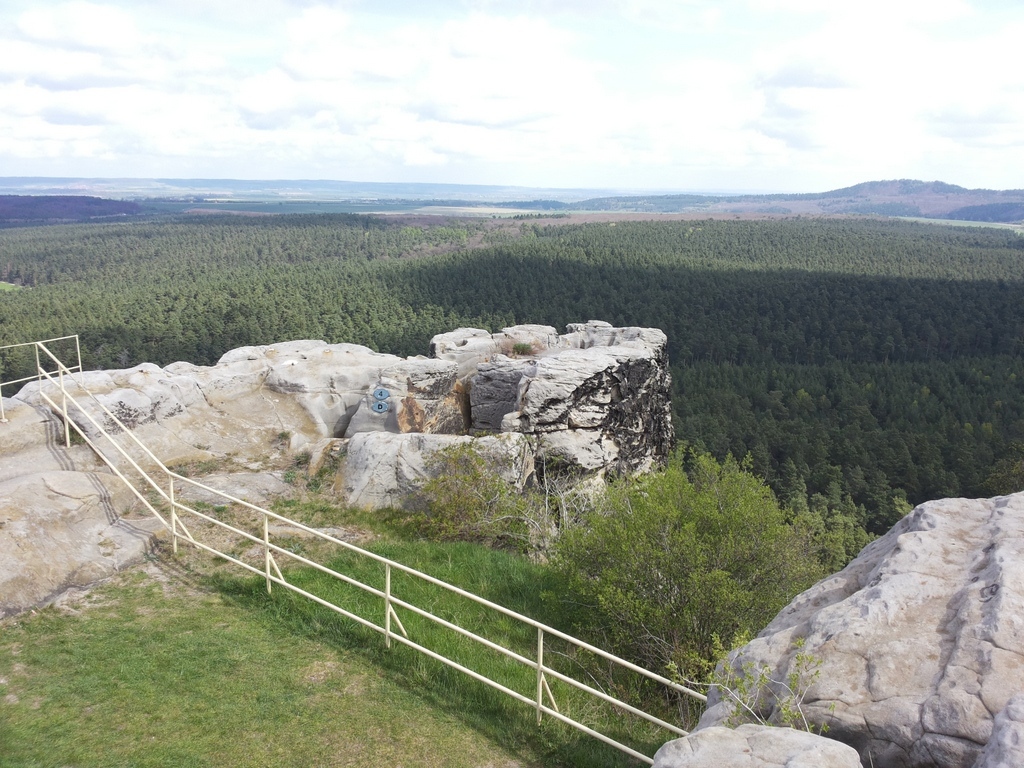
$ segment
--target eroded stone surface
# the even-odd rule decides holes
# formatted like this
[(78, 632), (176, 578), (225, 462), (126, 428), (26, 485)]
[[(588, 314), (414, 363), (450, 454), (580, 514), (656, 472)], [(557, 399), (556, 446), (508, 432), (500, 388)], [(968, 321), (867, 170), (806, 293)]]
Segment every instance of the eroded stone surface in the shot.
[[(1024, 493), (987, 500), (946, 499), (922, 504), (884, 536), (869, 545), (848, 567), (801, 594), (753, 641), (731, 657), (735, 666), (769, 667), (775, 680), (785, 680), (794, 667), (797, 641), (803, 639), (805, 652), (821, 662), (821, 675), (808, 691), (803, 710), (814, 723), (829, 723), (829, 736), (853, 746), (877, 768), (969, 768), (992, 736), (994, 718), (1024, 686)], [(701, 728), (720, 724), (727, 719), (729, 707), (712, 692)], [(767, 705), (761, 716), (770, 719), (774, 713)]]
[(1024, 765), (1024, 692), (1013, 697), (995, 718), (992, 734), (986, 746), (974, 764), (974, 768), (1019, 768)]
[(686, 737), (669, 742), (660, 748), (654, 757), (654, 768), (861, 768), (859, 754), (849, 746), (808, 732), (785, 728), (746, 724), (737, 728), (711, 727), (695, 732)]

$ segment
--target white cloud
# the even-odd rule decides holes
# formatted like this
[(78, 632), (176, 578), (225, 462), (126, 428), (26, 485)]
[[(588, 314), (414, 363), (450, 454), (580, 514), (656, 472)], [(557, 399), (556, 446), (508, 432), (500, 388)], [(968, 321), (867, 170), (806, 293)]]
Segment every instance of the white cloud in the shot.
[[(1001, 4), (998, 17), (983, 4), (952, 0), (864, 0), (856, 5), (805, 0), (649, 0), (454, 2), (441, 5), (291, 2), (284, 0), (161, 3), (151, 0), (53, 3), (14, 0), (0, 15), (0, 160), (39, 157), (50, 168), (63, 156), (70, 176), (76, 168), (108, 167), (110, 175), (193, 173), (254, 176), (267, 167), (284, 176), (334, 175), (556, 185), (679, 186), (720, 185), (770, 186), (783, 172), (793, 188), (832, 174), (848, 183), (864, 178), (909, 175), (937, 177), (930, 167), (1008, 179), (1024, 132), (1024, 71), (1017, 63), (1023, 11)], [(1009, 155), (993, 161), (996, 147)]]

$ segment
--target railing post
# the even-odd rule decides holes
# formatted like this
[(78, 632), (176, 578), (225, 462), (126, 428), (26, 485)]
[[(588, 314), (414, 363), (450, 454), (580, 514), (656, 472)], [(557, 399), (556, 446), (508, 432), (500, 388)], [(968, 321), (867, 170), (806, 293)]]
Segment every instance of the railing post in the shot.
[(266, 585), (268, 594), (272, 593), (271, 570), (271, 551), (269, 545), (269, 532), (268, 515), (264, 512), (263, 519), (263, 535), (265, 554), (265, 563)]
[(173, 476), (168, 476), (169, 488), (169, 495), (172, 537), (172, 548), (175, 555), (178, 553), (177, 519), (175, 503), (174, 480)]
[(537, 631), (537, 669), (536, 692), (536, 714), (538, 727), (542, 721), (543, 689), (544, 676), (543, 673), (543, 660), (544, 636), (542, 627), (538, 626)]
[(389, 563), (385, 563), (385, 642), (386, 648), (391, 648), (391, 569)]
[(67, 405), (67, 395), (64, 383), (63, 370), (63, 366), (58, 366), (59, 380), (62, 397), (62, 412), (64, 425), (65, 439), (65, 445), (69, 450), (71, 446), (70, 439), (70, 429)]

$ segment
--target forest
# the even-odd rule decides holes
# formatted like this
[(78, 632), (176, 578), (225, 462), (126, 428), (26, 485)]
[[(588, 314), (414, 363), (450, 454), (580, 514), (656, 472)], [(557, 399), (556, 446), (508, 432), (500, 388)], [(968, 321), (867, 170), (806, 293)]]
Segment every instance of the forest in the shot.
[[(992, 495), (1024, 488), (1024, 238), (1012, 230), (949, 226), (871, 218), (815, 218), (587, 223), (524, 219), (494, 229), (481, 219), (420, 220), (327, 214), (250, 217), (222, 216), (25, 227), (0, 231), (0, 281), (24, 287), (0, 292), (0, 345), (78, 332), (87, 368), (187, 360), (208, 365), (234, 347), (302, 338), (358, 343), (399, 355), (424, 354), (433, 335), (462, 325), (494, 329), (525, 322), (555, 325), (591, 319), (662, 328), (668, 334), (673, 371), (675, 426), (679, 442), (724, 460), (730, 453), (766, 479), (786, 509), (878, 535), (915, 504), (935, 497)], [(0, 378), (27, 374), (23, 358), (0, 355)]]

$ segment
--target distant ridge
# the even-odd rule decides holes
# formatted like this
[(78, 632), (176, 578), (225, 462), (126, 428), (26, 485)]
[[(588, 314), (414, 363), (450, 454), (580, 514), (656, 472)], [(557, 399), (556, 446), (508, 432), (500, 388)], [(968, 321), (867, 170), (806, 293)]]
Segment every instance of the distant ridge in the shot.
[(393, 213), (428, 212), (450, 214), (477, 209), (485, 216), (493, 208), (543, 213), (602, 212), (656, 214), (731, 214), (750, 217), (852, 215), (912, 217), (1005, 223), (1024, 223), (1024, 189), (1008, 190), (971, 189), (940, 181), (905, 179), (869, 181), (825, 192), (788, 194), (614, 193), (603, 190), (530, 188), (509, 186), (414, 183), (381, 183), (323, 180), (138, 179), (96, 179), (0, 177), (0, 194), (0, 202), (0, 226), (50, 221), (82, 221), (104, 216), (165, 212), (191, 212), (193, 206), (204, 212), (314, 213), (319, 212)]
[(621, 196), (591, 199), (566, 206), (568, 210), (635, 211), (663, 213), (695, 212), (776, 215), (870, 215), (960, 219), (973, 221), (1014, 223), (1024, 221), (1024, 190), (1005, 190), (970, 189), (939, 181), (901, 179), (864, 182), (853, 186), (818, 193), (718, 196), (693, 195)]

